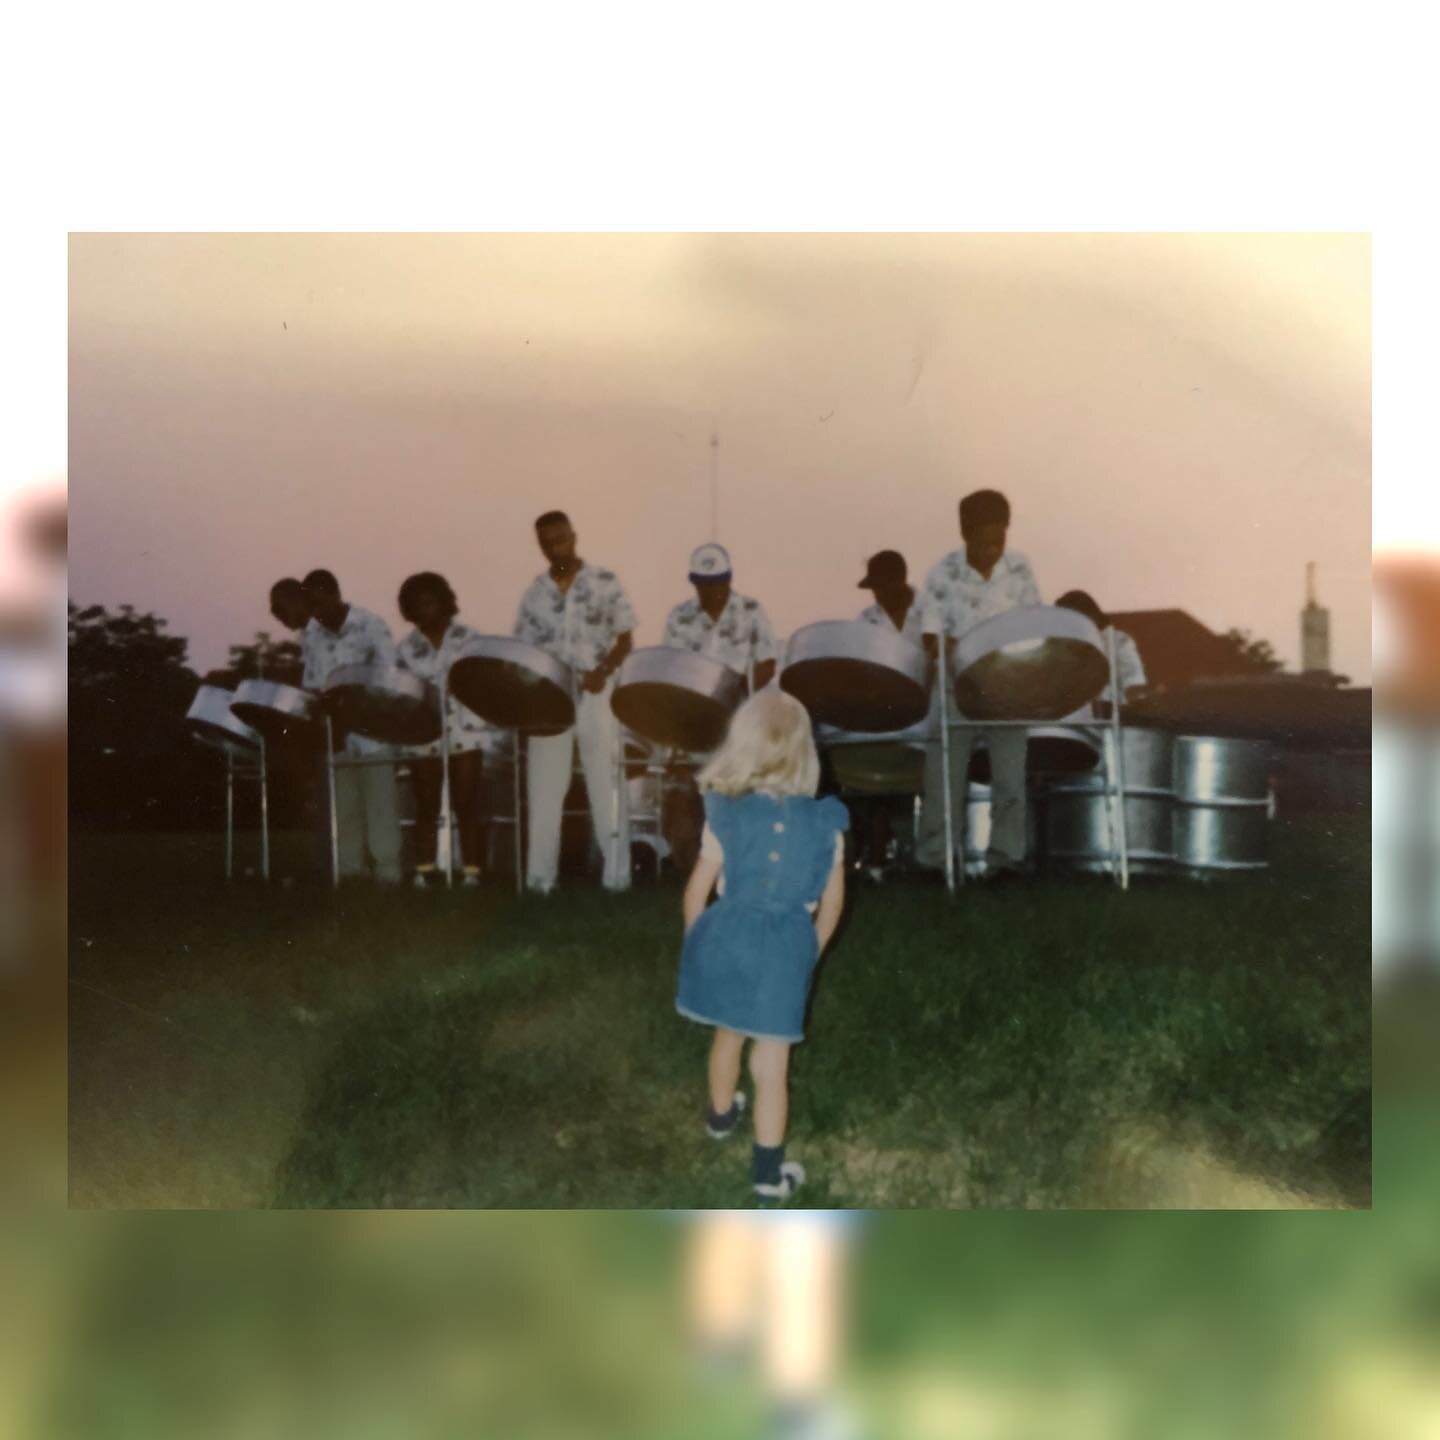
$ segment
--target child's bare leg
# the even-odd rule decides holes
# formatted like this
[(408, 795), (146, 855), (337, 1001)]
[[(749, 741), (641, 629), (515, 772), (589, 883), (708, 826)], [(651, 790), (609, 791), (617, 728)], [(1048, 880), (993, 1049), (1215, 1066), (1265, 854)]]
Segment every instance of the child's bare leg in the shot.
[(833, 1225), (797, 1217), (792, 1223), (774, 1227), (765, 1238), (766, 1324), (764, 1362), (766, 1385), (775, 1401), (784, 1407), (821, 1403), (835, 1387), (845, 1325), (847, 1238)]
[(714, 1212), (695, 1218), (689, 1257), (690, 1330), (703, 1355), (718, 1359), (737, 1354), (750, 1336), (755, 1318), (757, 1266), (760, 1239), (755, 1226), (744, 1217), (725, 1212)]
[(710, 1104), (714, 1114), (723, 1115), (731, 1109), (739, 1082), (742, 1050), (745, 1037), (722, 1027), (716, 1026), (709, 1058), (708, 1077)]
[(788, 1074), (789, 1042), (771, 1039), (756, 1039), (752, 1045), (749, 1060), (750, 1072), (755, 1085), (754, 1128), (755, 1141), (759, 1146), (774, 1147), (783, 1144), (788, 1118)]

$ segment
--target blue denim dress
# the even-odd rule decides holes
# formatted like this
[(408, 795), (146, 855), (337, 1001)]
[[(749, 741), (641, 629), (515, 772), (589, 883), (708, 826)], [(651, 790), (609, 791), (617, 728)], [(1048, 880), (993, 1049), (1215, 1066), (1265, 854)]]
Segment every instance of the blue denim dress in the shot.
[(814, 922), (806, 907), (818, 902), (834, 862), (836, 834), (848, 829), (848, 812), (836, 798), (776, 797), (752, 792), (738, 797), (704, 795), (706, 818), (724, 853), (724, 895), (699, 917), (684, 941), (676, 1005), (679, 1013), (697, 1022), (721, 1026), (748, 1036), (803, 1041), (804, 1014), (818, 951)]

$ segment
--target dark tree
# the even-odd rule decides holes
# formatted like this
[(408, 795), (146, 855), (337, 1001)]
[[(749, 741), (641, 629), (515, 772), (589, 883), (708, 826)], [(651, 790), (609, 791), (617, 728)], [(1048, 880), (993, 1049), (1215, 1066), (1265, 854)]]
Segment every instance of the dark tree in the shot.
[(300, 686), (303, 672), (303, 658), (300, 644), (290, 639), (274, 642), (267, 632), (258, 632), (250, 644), (237, 644), (229, 646), (228, 671), (237, 679), (264, 678), (295, 686)]
[(1269, 641), (1256, 638), (1246, 629), (1231, 628), (1220, 637), (1234, 652), (1245, 668), (1255, 673), (1270, 673), (1283, 669), (1283, 661), (1276, 655)]
[(112, 828), (187, 827), (207, 818), (215, 808), (215, 758), (193, 742), (184, 718), (197, 686), (197, 677), (186, 664), (187, 640), (164, 634), (165, 620), (124, 605), (115, 613), (97, 605), (82, 609), (71, 603), (68, 614), (70, 806), (75, 821)]

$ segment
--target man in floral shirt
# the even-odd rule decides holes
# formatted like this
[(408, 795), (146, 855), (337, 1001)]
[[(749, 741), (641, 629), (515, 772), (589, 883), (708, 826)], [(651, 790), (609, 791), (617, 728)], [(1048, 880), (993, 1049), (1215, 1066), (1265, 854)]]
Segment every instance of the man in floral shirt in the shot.
[(530, 584), (521, 600), (514, 628), (514, 637), (538, 647), (571, 669), (577, 686), (575, 726), (561, 735), (528, 739), (529, 842), (526, 886), (544, 895), (554, 890), (558, 877), (561, 814), (578, 744), (596, 840), (604, 854), (604, 887), (615, 892), (628, 888), (630, 879), (629, 817), (626, 788), (617, 783), (622, 730), (610, 706), (614, 675), (632, 648), (635, 615), (615, 573), (589, 564), (576, 554), (577, 536), (564, 512), (550, 511), (535, 522), (537, 541), (550, 567)]
[[(947, 554), (930, 571), (918, 597), (926, 653), (935, 662), (941, 635), (945, 636), (948, 674), (956, 641), (980, 623), (1013, 608), (1042, 604), (1028, 559), (1005, 548), (1011, 511), (1005, 496), (991, 489), (968, 494), (959, 504), (959, 521), (963, 547)], [(991, 835), (986, 857), (986, 879), (1023, 871), (1026, 855), (1025, 731), (1018, 727), (998, 727), (989, 730), (957, 729), (951, 733), (951, 807), (956, 826), (955, 843), (962, 856), (970, 752), (978, 740), (989, 750), (991, 771)], [(944, 790), (942, 753), (937, 724), (937, 737), (927, 744), (923, 804), (917, 859), (922, 865), (945, 866)], [(937, 689), (931, 715), (938, 721), (939, 710)]]
[[(779, 649), (771, 623), (759, 602), (732, 590), (732, 564), (727, 550), (716, 542), (698, 546), (690, 555), (688, 575), (696, 594), (675, 606), (667, 618), (661, 643), (713, 658), (745, 677), (752, 693), (768, 684), (775, 672)], [(697, 857), (704, 823), (703, 804), (688, 767), (682, 763), (667, 791), (662, 825), (675, 865), (682, 873), (690, 871)]]
[(662, 644), (706, 655), (746, 677), (752, 691), (762, 688), (773, 678), (779, 651), (772, 626), (761, 604), (731, 589), (732, 565), (727, 550), (712, 542), (693, 550), (689, 564), (689, 578), (697, 593), (674, 607), (667, 618)]
[[(376, 879), (386, 883), (401, 882), (401, 836), (396, 803), (394, 765), (379, 762), (394, 753), (385, 743), (352, 733), (343, 740), (343, 753), (356, 764), (336, 763), (335, 798), (338, 839), (338, 871), (341, 879), (366, 874), (366, 850)], [(313, 616), (302, 630), (303, 687), (319, 692), (331, 673), (342, 666), (359, 664), (388, 666), (396, 664), (397, 650), (387, 624), (375, 613), (343, 600), (337, 578), (327, 570), (312, 570), (301, 583)]]

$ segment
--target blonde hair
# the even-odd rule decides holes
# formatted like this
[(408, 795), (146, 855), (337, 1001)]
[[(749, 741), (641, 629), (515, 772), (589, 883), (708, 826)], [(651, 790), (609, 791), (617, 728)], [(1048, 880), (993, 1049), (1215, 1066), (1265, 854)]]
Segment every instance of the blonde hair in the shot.
[(758, 691), (735, 712), (724, 742), (697, 776), (701, 788), (732, 797), (755, 790), (782, 795), (813, 796), (819, 784), (820, 767), (808, 712), (800, 702), (773, 685)]

